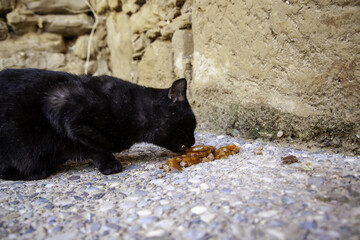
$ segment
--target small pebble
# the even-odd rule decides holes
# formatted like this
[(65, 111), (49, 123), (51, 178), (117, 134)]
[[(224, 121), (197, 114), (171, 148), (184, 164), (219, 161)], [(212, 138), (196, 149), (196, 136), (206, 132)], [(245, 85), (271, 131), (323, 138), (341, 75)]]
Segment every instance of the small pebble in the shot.
[(202, 179), (196, 178), (192, 178), (188, 180), (188, 182), (193, 183), (195, 184), (203, 182), (200, 180)]
[(200, 219), (203, 221), (207, 223), (210, 223), (216, 216), (215, 214), (209, 213), (203, 213), (202, 215), (201, 213)]
[(153, 179), (155, 180), (151, 180), (150, 183), (152, 184), (159, 185), (164, 183), (166, 181), (163, 179)]
[(133, 208), (137, 205), (136, 202), (127, 201), (125, 202), (120, 206), (124, 209), (128, 209)]
[(282, 203), (287, 204), (285, 205), (290, 205), (296, 203), (296, 200), (288, 196), (282, 196), (281, 199)]
[(142, 224), (150, 224), (154, 222), (159, 221), (159, 217), (155, 216), (147, 216), (149, 217), (144, 217), (139, 219), (139, 222)]
[(279, 132), (278, 130), (277, 137), (280, 138), (284, 135), (284, 132), (280, 130)]
[(112, 223), (107, 223), (105, 226), (115, 231), (118, 231), (122, 228), (116, 224)]
[(109, 210), (114, 208), (115, 207), (114, 203), (109, 202), (105, 202), (101, 204), (99, 210), (100, 211), (105, 212)]
[(324, 184), (326, 180), (325, 177), (310, 177), (307, 182), (310, 186), (311, 185), (319, 186)]
[(57, 227), (53, 228), (52, 232), (56, 233), (61, 231), (65, 228), (62, 226), (55, 226)]
[(101, 224), (97, 222), (93, 223), (90, 225), (90, 228), (91, 232), (98, 232), (100, 230), (101, 226)]
[(32, 233), (36, 231), (36, 229), (31, 226), (24, 232), (24, 234), (28, 234)]
[(187, 239), (194, 240), (206, 239), (207, 233), (202, 231), (193, 230), (189, 230), (191, 231), (188, 231), (184, 233), (183, 232), (183, 237)]
[(152, 238), (159, 237), (159, 238), (165, 235), (166, 232), (162, 229), (154, 229), (156, 230), (149, 231), (146, 235), (147, 237)]
[(152, 214), (152, 211), (151, 211), (147, 209), (139, 211), (136, 213), (141, 217), (148, 216)]
[(307, 221), (309, 222), (304, 222), (300, 224), (300, 228), (308, 230), (312, 230), (317, 228), (317, 226), (318, 226), (316, 221)]
[(98, 200), (104, 197), (105, 193), (98, 193), (100, 194), (95, 194), (93, 198), (93, 199)]
[(44, 198), (41, 198), (37, 200), (36, 201), (37, 204), (42, 204), (47, 203), (50, 201)]
[(232, 189), (228, 188), (223, 188), (221, 191), (224, 193), (231, 193), (232, 191)]
[(237, 222), (246, 223), (247, 222), (247, 218), (243, 215), (241, 214), (237, 214), (234, 216), (234, 220)]
[(80, 178), (80, 176), (76, 175), (72, 176), (67, 179), (71, 181), (79, 180)]
[(205, 213), (207, 210), (208, 209), (204, 206), (200, 206), (202, 205), (194, 207), (191, 209), (191, 211), (192, 213), (200, 215), (201, 214)]

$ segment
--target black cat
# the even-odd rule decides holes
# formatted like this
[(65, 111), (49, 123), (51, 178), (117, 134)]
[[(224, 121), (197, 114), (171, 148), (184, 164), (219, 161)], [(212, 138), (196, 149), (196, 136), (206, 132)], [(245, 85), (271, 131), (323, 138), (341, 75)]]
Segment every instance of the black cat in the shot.
[(194, 132), (196, 125), (196, 120), (186, 97), (187, 84), (185, 79), (176, 80), (169, 89), (147, 88), (109, 76), (79, 76), (68, 73), (34, 69), (7, 69), (0, 72), (0, 178), (14, 180), (33, 180), (46, 178), (55, 167), (74, 157), (91, 158), (101, 173), (106, 174), (118, 173), (122, 170), (122, 166), (111, 153), (121, 151), (130, 147), (137, 142), (149, 142), (177, 152), (194, 144)]

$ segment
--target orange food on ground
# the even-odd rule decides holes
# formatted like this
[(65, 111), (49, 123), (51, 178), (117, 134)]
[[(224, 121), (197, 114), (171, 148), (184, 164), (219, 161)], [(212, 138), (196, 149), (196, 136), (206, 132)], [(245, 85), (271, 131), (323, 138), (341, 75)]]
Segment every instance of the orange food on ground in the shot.
[(164, 163), (171, 168), (164, 168), (165, 171), (169, 171), (173, 168), (181, 171), (183, 167), (187, 167), (203, 162), (207, 162), (212, 161), (218, 159), (224, 159), (231, 155), (235, 154), (240, 152), (240, 148), (234, 144), (224, 146), (217, 149), (213, 146), (205, 145), (199, 145), (184, 149), (185, 150), (177, 155), (179, 156), (168, 159)]
[(179, 167), (179, 163), (177, 159), (176, 158), (172, 158), (165, 161), (165, 163), (169, 165), (169, 166), (181, 171), (182, 170), (180, 166)]

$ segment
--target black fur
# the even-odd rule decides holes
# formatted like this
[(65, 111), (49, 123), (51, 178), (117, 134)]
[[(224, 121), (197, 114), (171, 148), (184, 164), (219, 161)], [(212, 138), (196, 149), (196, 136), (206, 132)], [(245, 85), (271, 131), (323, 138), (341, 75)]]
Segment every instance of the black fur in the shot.
[(122, 167), (112, 154), (128, 148), (137, 142), (147, 142), (155, 144), (176, 152), (181, 151), (183, 146), (190, 146), (194, 144), (194, 132), (196, 125), (196, 120), (186, 97), (186, 79), (176, 80), (169, 89), (159, 89), (142, 87), (110, 76), (78, 76), (67, 73), (34, 69), (8, 69), (0, 72), (0, 177), (4, 179), (13, 179), (32, 180), (46, 178), (55, 167), (74, 157), (89, 158), (93, 159), (95, 166), (104, 174), (113, 174), (121, 171)]

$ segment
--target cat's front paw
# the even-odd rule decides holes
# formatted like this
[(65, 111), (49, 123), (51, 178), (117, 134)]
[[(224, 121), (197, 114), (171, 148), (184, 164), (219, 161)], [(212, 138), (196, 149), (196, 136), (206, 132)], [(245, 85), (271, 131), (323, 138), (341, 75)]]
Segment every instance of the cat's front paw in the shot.
[(107, 175), (114, 174), (122, 171), (122, 166), (120, 162), (116, 160), (112, 154), (107, 154), (97, 153), (99, 154), (95, 154), (92, 156), (94, 163), (94, 164), (102, 174)]
[(122, 171), (122, 166), (120, 162), (116, 161), (111, 161), (113, 162), (108, 162), (101, 164), (102, 165), (98, 167), (99, 170), (102, 174), (107, 175), (118, 173)]

